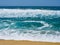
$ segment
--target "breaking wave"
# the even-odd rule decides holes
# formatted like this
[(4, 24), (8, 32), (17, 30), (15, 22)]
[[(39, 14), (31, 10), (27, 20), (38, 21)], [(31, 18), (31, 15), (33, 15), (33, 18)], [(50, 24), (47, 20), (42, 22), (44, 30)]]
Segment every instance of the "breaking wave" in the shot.
[(60, 42), (60, 32), (56, 31), (49, 31), (51, 30), (47, 31), (43, 30), (38, 31), (34, 30), (17, 30), (13, 29), (15, 30), (12, 29), (8, 30), (10, 29), (6, 30), (0, 30), (0, 39), (9, 40), (26, 40), (35, 41), (39, 41), (52, 42)]
[(60, 16), (60, 11), (56, 10), (46, 10), (34, 9), (0, 9), (0, 17), (37, 17), (41, 15), (49, 16), (50, 15), (51, 16), (56, 15)]

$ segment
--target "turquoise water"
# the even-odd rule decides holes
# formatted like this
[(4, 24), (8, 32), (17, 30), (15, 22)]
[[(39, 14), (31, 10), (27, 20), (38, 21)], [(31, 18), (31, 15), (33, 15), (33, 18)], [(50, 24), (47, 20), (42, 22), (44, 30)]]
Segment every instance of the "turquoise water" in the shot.
[[(17, 17), (17, 18), (0, 18), (0, 25), (3, 25), (3, 26), (0, 26), (0, 29), (7, 28), (9, 27), (10, 30), (12, 28), (12, 29), (31, 29), (31, 30), (36, 30), (36, 29), (39, 30), (39, 29), (36, 28), (44, 26), (44, 24), (40, 23), (39, 21), (42, 21), (48, 23), (49, 25), (54, 25), (52, 27), (45, 27), (45, 28), (42, 28), (42, 30), (55, 30), (55, 31), (60, 31), (60, 17), (54, 18), (53, 16), (52, 19), (50, 19), (51, 17), (48, 18), (48, 17), (42, 17), (41, 19), (40, 17), (21, 17), (21, 18), (19, 18)], [(25, 23), (24, 21), (26, 21)], [(5, 26), (6, 24), (7, 26)], [(28, 22), (28, 21), (30, 21)], [(30, 22), (31, 21), (31, 22)], [(37, 21), (38, 21), (38, 22)], [(12, 23), (13, 23), (13, 24)], [(11, 24), (12, 24), (12, 25)]]
[(21, 8), (17, 9), (13, 9), (9, 8), (11, 9), (7, 8), (8, 9), (1, 8), (0, 11), (0, 39), (9, 40), (26, 40), (37, 41), (41, 41), (54, 42), (60, 42), (60, 9), (59, 11), (60, 7), (59, 9), (58, 7), (52, 8), (53, 7), (49, 8), (45, 7), (44, 9), (39, 8), (41, 9), (35, 9), (37, 8), (33, 9), (29, 8), (30, 9), (19, 9)]

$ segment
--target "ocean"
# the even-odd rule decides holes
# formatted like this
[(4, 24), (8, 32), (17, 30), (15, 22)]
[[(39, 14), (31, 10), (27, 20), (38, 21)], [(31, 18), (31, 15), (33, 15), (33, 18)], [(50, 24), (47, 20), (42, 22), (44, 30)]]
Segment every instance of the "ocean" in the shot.
[(0, 6), (0, 39), (9, 40), (24, 40), (37, 41), (52, 42), (60, 42), (60, 7), (50, 6), (52, 7), (48, 6)]

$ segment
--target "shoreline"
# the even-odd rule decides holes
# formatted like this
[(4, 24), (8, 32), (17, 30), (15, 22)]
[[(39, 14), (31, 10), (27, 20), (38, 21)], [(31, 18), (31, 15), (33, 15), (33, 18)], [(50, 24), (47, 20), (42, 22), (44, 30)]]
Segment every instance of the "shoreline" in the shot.
[(0, 40), (0, 45), (60, 45), (60, 43), (56, 42), (45, 42), (33, 41), (21, 40), (22, 41), (18, 40)]

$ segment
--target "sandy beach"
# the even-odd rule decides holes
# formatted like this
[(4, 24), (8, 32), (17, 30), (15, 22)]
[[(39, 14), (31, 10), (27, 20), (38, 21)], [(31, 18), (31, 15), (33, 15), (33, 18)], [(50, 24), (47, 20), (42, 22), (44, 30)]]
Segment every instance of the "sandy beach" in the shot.
[(60, 45), (60, 43), (56, 43), (44, 42), (38, 42), (26, 41), (20, 41), (8, 40), (0, 40), (0, 45)]

